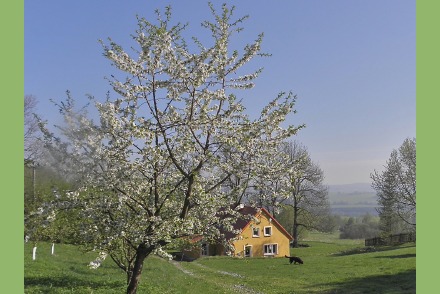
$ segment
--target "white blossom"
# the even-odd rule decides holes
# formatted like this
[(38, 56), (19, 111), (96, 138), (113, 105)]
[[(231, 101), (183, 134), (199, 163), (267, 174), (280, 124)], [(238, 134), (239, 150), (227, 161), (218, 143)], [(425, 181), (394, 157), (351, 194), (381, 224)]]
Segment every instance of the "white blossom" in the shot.
[(97, 258), (93, 261), (91, 261), (88, 265), (89, 268), (92, 269), (96, 269), (101, 266), (102, 263), (106, 258), (108, 254), (104, 252), (100, 252)]
[[(260, 55), (261, 35), (251, 44), (245, 46), (241, 55), (236, 51), (229, 57), (230, 39), (241, 21), (234, 22), (224, 5), (223, 14), (217, 15), (211, 4), (216, 22), (205, 22), (203, 26), (213, 35), (213, 44), (208, 46), (196, 41), (198, 52), (182, 40), (181, 31), (185, 28), (180, 24), (172, 26), (162, 18), (157, 25), (142, 18), (138, 19), (137, 44), (139, 57), (133, 57), (112, 41), (107, 46), (103, 43), (105, 55), (117, 68), (126, 74), (126, 80), (108, 79), (118, 98), (95, 103), (100, 119), (96, 124), (83, 113), (74, 110), (72, 99), (60, 107), (67, 126), (60, 129), (63, 139), (55, 138), (49, 130), (43, 129), (47, 145), (53, 155), (60, 170), (75, 174), (79, 188), (69, 200), (72, 207), (78, 209), (81, 220), (80, 236), (89, 247), (107, 252), (130, 277), (134, 261), (140, 251), (167, 256), (162, 249), (170, 241), (197, 234), (203, 234), (210, 238), (222, 238), (222, 228), (233, 230), (232, 224), (238, 214), (229, 207), (238, 202), (260, 173), (270, 171), (269, 176), (275, 172), (267, 158), (275, 152), (278, 143), (293, 135), (302, 127), (280, 127), (293, 110), (295, 96), (281, 92), (263, 111), (258, 119), (250, 120), (236, 90), (251, 88), (261, 69), (246, 74), (243, 65)], [(97, 269), (103, 260), (100, 256), (88, 266)], [(240, 183), (232, 187), (226, 184), (234, 178), (241, 178)]]

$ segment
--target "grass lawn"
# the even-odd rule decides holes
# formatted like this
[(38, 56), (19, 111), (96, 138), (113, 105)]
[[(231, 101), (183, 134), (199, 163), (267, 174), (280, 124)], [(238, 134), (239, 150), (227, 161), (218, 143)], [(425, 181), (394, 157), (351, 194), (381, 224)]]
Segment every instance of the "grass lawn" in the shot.
[[(153, 256), (149, 257), (145, 264), (138, 293), (350, 293), (415, 293), (416, 247), (414, 243), (391, 247), (382, 247), (367, 251), (360, 240), (337, 240), (334, 235), (312, 234), (303, 242), (311, 246), (292, 249), (292, 254), (300, 256), (304, 261), (303, 265), (290, 265), (286, 258), (263, 258), (237, 259), (225, 257), (206, 257), (193, 262), (172, 262)], [(41, 243), (37, 251), (37, 260), (32, 261), (32, 244), (25, 244), (25, 293), (125, 293), (125, 274), (108, 258), (98, 270), (90, 270), (86, 265), (97, 256), (94, 252), (85, 254), (72, 245), (56, 245), (54, 256), (50, 255), (50, 244)]]

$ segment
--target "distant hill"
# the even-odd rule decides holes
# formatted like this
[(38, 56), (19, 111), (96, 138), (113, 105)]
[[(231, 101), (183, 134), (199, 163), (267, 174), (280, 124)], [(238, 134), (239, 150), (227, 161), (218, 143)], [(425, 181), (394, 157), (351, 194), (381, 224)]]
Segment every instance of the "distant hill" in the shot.
[(337, 185), (329, 185), (329, 194), (328, 194), (331, 207), (333, 213), (336, 214), (348, 216), (359, 216), (367, 214), (377, 215), (376, 206), (377, 208), (377, 199), (375, 191), (371, 188), (371, 184), (367, 183), (353, 183), (355, 184)]
[(371, 187), (371, 183), (352, 183), (354, 184), (334, 185), (328, 185), (329, 189), (329, 192), (336, 193), (340, 192), (341, 193), (347, 193), (366, 192), (370, 192), (374, 193), (375, 192), (373, 188)]

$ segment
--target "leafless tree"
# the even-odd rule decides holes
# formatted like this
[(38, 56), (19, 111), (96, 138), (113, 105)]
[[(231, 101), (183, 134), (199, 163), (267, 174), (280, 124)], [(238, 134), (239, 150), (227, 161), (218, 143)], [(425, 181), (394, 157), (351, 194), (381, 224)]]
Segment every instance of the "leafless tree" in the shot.
[(297, 248), (298, 242), (299, 227), (312, 228), (316, 228), (320, 218), (328, 214), (328, 209), (329, 205), (328, 198), (328, 188), (323, 184), (324, 178), (324, 173), (317, 163), (312, 161), (306, 147), (296, 141), (285, 143), (283, 150), (288, 156), (288, 163), (291, 167), (292, 172), (290, 175), (291, 192), (290, 196), (285, 203), (293, 208), (294, 212), (293, 217), (293, 229), (292, 234), (294, 238), (293, 246)]
[(25, 95), (24, 98), (24, 156), (25, 164), (29, 165), (35, 162), (36, 157), (39, 149), (38, 146), (38, 142), (36, 138), (39, 130), (38, 125), (38, 121), (34, 114), (36, 110), (37, 102), (38, 104), (37, 98), (33, 95)]
[[(379, 208), (378, 210), (381, 222), (381, 228), (382, 232), (388, 234), (395, 233), (402, 230), (405, 230), (404, 226), (415, 230), (416, 224), (416, 138), (407, 138), (398, 149), (393, 150), (383, 172), (374, 171), (371, 175), (372, 182), (372, 186), (377, 192)], [(403, 227), (398, 224), (403, 223)]]

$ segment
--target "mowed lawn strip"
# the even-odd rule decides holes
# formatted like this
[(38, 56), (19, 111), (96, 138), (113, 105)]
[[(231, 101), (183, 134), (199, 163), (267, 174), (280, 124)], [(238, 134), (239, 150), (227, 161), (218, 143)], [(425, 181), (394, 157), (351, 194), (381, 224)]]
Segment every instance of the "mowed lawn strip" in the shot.
[[(415, 293), (416, 247), (414, 242), (398, 246), (367, 248), (353, 241), (332, 243), (329, 238), (326, 242), (312, 241), (305, 242), (311, 246), (292, 249), (292, 255), (300, 256), (304, 261), (303, 265), (290, 265), (287, 258), (260, 258), (238, 259), (226, 257), (212, 257), (202, 258), (192, 262), (171, 262), (155, 256), (149, 257), (145, 264), (138, 293), (290, 293)], [(99, 253), (83, 253), (77, 246), (56, 244), (54, 256), (50, 255), (50, 243), (41, 243), (37, 249), (37, 261), (32, 261), (32, 244), (25, 243), (25, 293), (125, 293), (125, 275), (108, 257), (98, 270), (90, 270), (87, 266)]]

